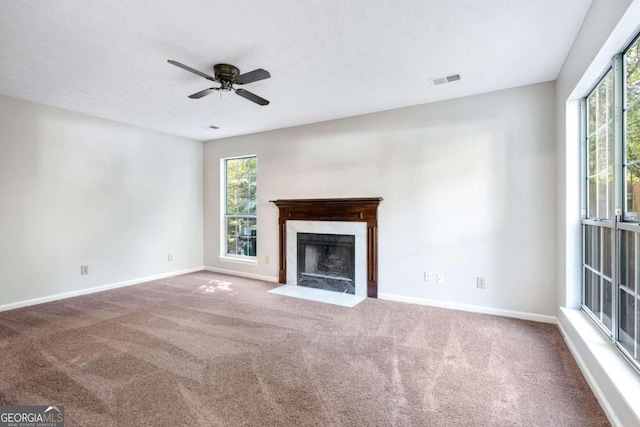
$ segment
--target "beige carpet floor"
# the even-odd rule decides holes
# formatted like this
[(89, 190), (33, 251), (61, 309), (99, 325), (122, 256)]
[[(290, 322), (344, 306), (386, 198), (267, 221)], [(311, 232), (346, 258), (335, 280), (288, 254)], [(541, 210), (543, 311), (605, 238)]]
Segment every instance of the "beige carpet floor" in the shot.
[(67, 426), (257, 426), (262, 425), (299, 426), (602, 426), (610, 425), (587, 385), (555, 325), (370, 299), (351, 309), (266, 293), (278, 284), (200, 272), (114, 290), (0, 313), (0, 405), (64, 405)]

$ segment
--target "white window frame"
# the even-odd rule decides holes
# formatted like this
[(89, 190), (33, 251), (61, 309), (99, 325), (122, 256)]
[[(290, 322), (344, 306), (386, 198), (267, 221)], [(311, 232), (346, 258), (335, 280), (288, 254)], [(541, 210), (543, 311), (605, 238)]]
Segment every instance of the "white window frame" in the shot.
[[(231, 160), (256, 157), (256, 182), (257, 184), (258, 165), (257, 154), (242, 155), (220, 158), (220, 246), (219, 259), (225, 262), (250, 265), (256, 265), (258, 257), (258, 249), (256, 248), (256, 255), (252, 256), (232, 254), (227, 254), (227, 214), (226, 210), (227, 202), (227, 179), (226, 161)], [(245, 215), (248, 217), (255, 217), (256, 221), (256, 247), (258, 241), (258, 221), (257, 194), (258, 190), (256, 187), (256, 215)]]
[[(626, 231), (632, 232), (635, 240), (635, 269), (636, 281), (640, 270), (640, 234), (638, 233), (639, 219), (627, 216), (626, 155), (627, 142), (625, 133), (626, 127), (624, 116), (626, 105), (626, 79), (624, 55), (640, 38), (640, 34), (636, 34), (613, 58), (603, 73), (581, 101), (581, 122), (580, 126), (581, 138), (581, 210), (583, 237), (582, 254), (583, 261), (582, 276), (582, 297), (581, 304), (582, 310), (601, 330), (635, 370), (640, 375), (640, 360), (621, 345), (619, 318), (620, 314), (620, 292), (622, 287), (636, 299), (636, 311), (640, 298), (620, 283), (620, 272), (622, 254), (621, 245), (621, 232)], [(589, 218), (587, 208), (588, 194), (586, 190), (587, 176), (587, 145), (586, 98), (600, 83), (609, 70), (613, 73), (614, 99), (614, 118), (613, 122), (614, 142), (614, 217), (610, 219), (606, 218)], [(585, 304), (585, 258), (587, 249), (584, 245), (585, 226), (594, 226), (601, 231), (604, 227), (612, 229), (613, 242), (611, 252), (613, 258), (612, 262), (613, 300), (612, 324), (610, 331), (601, 321)], [(635, 349), (639, 352), (640, 324), (635, 318)], [(607, 242), (601, 242), (600, 250), (601, 264), (603, 260), (603, 245)]]

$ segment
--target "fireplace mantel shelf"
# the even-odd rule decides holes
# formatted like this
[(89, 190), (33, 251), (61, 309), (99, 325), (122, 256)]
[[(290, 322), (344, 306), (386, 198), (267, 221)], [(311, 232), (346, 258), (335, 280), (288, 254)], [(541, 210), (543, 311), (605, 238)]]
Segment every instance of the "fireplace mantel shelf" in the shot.
[(342, 221), (367, 222), (367, 296), (377, 299), (377, 280), (378, 276), (377, 243), (378, 239), (377, 226), (377, 208), (383, 197), (372, 197), (370, 198), (294, 199), (280, 199), (271, 201), (279, 208), (279, 283), (286, 283), (286, 221), (290, 220), (313, 221)]

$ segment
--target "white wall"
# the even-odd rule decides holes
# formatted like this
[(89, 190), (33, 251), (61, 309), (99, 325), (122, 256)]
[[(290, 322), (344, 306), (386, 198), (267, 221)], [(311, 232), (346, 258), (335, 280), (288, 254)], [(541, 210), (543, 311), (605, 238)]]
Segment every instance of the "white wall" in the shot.
[[(0, 269), (0, 307), (63, 293), (76, 292), (99, 286), (201, 266), (203, 258), (202, 239), (203, 143), (0, 96)], [(90, 275), (80, 276), (81, 264), (89, 264)], [(173, 262), (166, 261), (168, 252), (175, 254)]]
[[(385, 199), (379, 207), (379, 293), (389, 294), (547, 315), (554, 315), (556, 306), (556, 163), (554, 133), (554, 84), (546, 83), (448, 101), (205, 143), (205, 264), (210, 267), (277, 278), (278, 233), (277, 208), (268, 200), (288, 198), (352, 197), (381, 196)], [(220, 158), (248, 154), (258, 154), (258, 264), (254, 266), (229, 263), (219, 259), (220, 219)], [(446, 282), (443, 286), (422, 281), (425, 269), (444, 274)], [(476, 289), (477, 275), (486, 277), (487, 290)], [(271, 263), (265, 264), (265, 256), (270, 256)]]

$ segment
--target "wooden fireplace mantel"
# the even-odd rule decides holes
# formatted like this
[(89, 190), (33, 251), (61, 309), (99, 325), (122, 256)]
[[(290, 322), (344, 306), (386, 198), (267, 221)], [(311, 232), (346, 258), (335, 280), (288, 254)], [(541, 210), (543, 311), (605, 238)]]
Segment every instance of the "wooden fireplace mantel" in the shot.
[(279, 283), (286, 283), (286, 220), (321, 221), (336, 221), (367, 222), (367, 297), (377, 298), (378, 260), (378, 249), (377, 210), (379, 203), (383, 200), (382, 196), (372, 198), (344, 198), (322, 199), (280, 199), (271, 201), (279, 208)]

